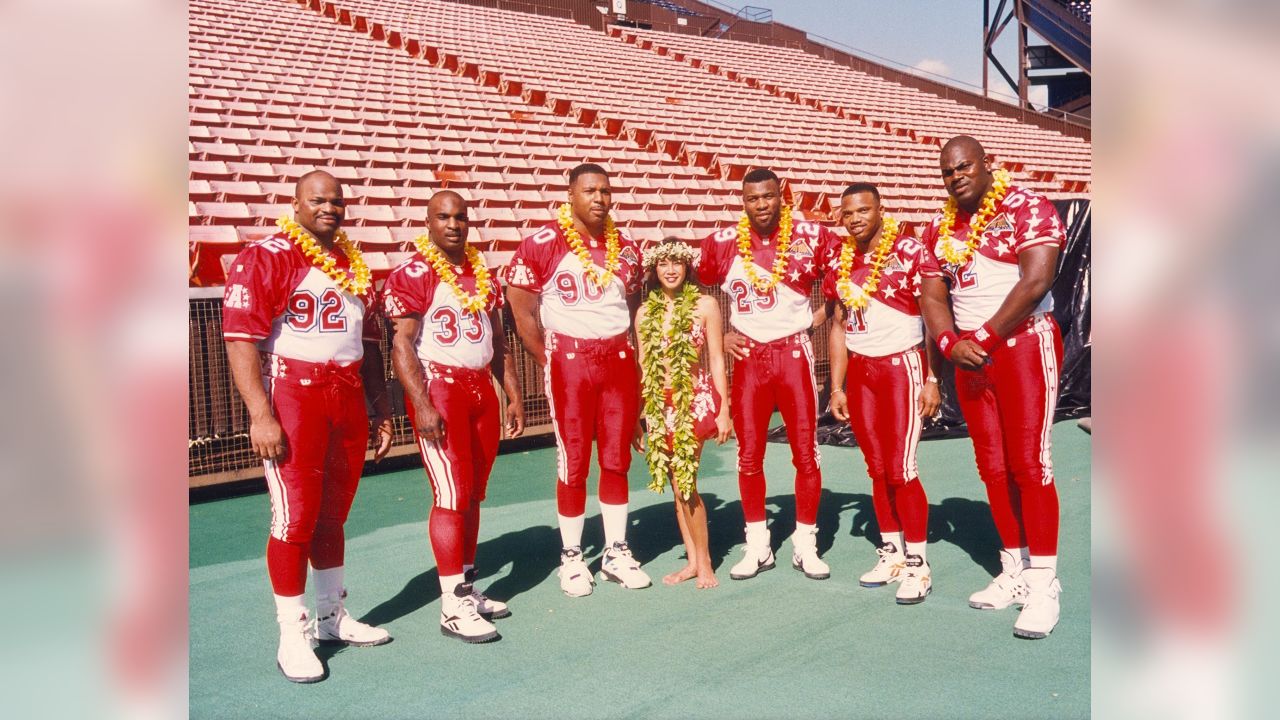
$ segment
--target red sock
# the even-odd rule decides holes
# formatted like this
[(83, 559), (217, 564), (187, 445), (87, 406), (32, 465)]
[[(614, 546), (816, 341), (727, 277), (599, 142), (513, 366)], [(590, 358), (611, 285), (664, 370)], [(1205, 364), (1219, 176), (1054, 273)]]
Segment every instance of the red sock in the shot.
[(335, 523), (326, 523), (322, 521), (316, 527), (310, 545), (310, 559), (312, 567), (316, 569), (327, 569), (344, 565), (344, 554), (345, 542), (343, 525)]
[(472, 502), (465, 514), (465, 543), (463, 551), (463, 564), (474, 566), (477, 547), (480, 515), (480, 502)]
[(628, 503), (628, 484), (626, 475), (601, 469), (598, 492), (600, 503), (611, 505), (622, 505)]
[(920, 481), (917, 479), (895, 488), (893, 499), (897, 514), (901, 521), (903, 529), (905, 542), (920, 543), (927, 541), (928, 516), (928, 501), (924, 490)]
[(584, 514), (586, 503), (585, 479), (581, 484), (573, 484), (562, 482), (556, 482), (556, 491), (558, 514), (568, 517), (575, 517)]
[(1003, 548), (1019, 548), (1028, 546), (1022, 530), (1021, 501), (1017, 486), (1006, 475), (1002, 474), (997, 478), (988, 480), (984, 478), (992, 516)]
[(463, 573), (465, 534), (465, 518), (461, 512), (433, 506), (429, 521), (429, 531), (431, 544), (439, 575), (444, 576), (459, 575)]
[(739, 473), (739, 489), (745, 522), (761, 522), (766, 520), (765, 505), (765, 494), (766, 486), (764, 474), (751, 474)]
[(1024, 524), (1029, 554), (1033, 556), (1052, 556), (1057, 554), (1057, 546), (1059, 523), (1059, 501), (1055, 483), (1043, 484), (1036, 483), (1020, 487), (1022, 516)]
[(895, 512), (897, 489), (882, 478), (877, 478), (872, 480), (872, 494), (873, 506), (878, 527), (881, 534), (901, 532), (898, 516)]
[(274, 594), (286, 597), (295, 597), (304, 593), (307, 571), (308, 545), (303, 543), (290, 543), (271, 537), (268, 541), (266, 554), (268, 571)]

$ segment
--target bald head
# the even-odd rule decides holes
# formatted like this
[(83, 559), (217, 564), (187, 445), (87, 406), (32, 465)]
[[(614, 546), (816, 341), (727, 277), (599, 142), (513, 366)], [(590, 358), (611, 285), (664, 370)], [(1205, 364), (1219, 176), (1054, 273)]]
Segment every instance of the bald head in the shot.
[(431, 240), (454, 264), (461, 264), (465, 256), (465, 248), (468, 226), (468, 209), (466, 200), (456, 192), (445, 190), (434, 194), (428, 202), (428, 233)]
[(295, 221), (326, 246), (331, 244), (345, 216), (345, 204), (341, 185), (335, 177), (328, 173), (320, 170), (314, 170), (299, 177), (295, 187), (295, 196), (292, 202)]
[(940, 154), (940, 168), (943, 182), (949, 194), (964, 211), (973, 212), (977, 210), (983, 197), (989, 190), (993, 181), (990, 164), (982, 145), (972, 137), (963, 135), (952, 138), (944, 145)]

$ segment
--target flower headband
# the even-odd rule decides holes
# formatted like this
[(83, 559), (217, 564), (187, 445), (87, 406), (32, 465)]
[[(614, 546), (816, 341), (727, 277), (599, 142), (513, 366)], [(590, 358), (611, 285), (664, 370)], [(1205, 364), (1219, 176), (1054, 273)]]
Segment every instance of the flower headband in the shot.
[(661, 242), (644, 251), (642, 259), (642, 264), (645, 269), (655, 267), (659, 260), (666, 259), (672, 259), (692, 265), (697, 263), (700, 255), (699, 251), (684, 242)]

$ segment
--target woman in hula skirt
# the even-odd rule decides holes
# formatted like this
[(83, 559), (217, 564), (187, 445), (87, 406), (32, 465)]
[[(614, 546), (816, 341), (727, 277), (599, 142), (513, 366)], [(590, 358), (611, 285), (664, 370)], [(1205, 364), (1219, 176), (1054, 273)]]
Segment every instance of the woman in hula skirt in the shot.
[(718, 586), (709, 555), (706, 509), (695, 487), (703, 442), (714, 437), (719, 445), (727, 440), (731, 431), (725, 367), (721, 312), (716, 299), (702, 294), (689, 277), (698, 252), (678, 239), (668, 238), (644, 253), (643, 266), (652, 272), (648, 295), (637, 313), (636, 326), (642, 372), (643, 415), (647, 426), (646, 455), (651, 476), (650, 489), (661, 493), (669, 482), (674, 488), (677, 520), (689, 560), (686, 566), (662, 578), (670, 586), (695, 577), (699, 590)]

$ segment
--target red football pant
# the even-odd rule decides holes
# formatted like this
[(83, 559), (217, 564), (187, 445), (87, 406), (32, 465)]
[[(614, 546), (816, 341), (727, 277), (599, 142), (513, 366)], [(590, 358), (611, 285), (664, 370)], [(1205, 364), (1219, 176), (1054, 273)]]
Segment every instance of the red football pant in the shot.
[(782, 413), (796, 471), (795, 481), (796, 522), (815, 525), (822, 484), (816, 436), (817, 412), (817, 394), (813, 371), (812, 345), (807, 334), (801, 333), (768, 343), (747, 342), (750, 352), (747, 358), (735, 361), (731, 395), (731, 414), (738, 443), (739, 488), (746, 522), (760, 522), (766, 519), (765, 505), (766, 483), (763, 466), (769, 421), (775, 409)]
[(902, 532), (906, 542), (926, 542), (929, 504), (919, 479), (916, 453), (923, 424), (918, 405), (924, 382), (925, 363), (922, 349), (918, 347), (882, 358), (849, 353), (846, 387), (851, 427), (858, 445), (862, 450), (872, 483), (873, 505), (881, 534)]
[(273, 410), (284, 431), (288, 448), (282, 461), (264, 461), (272, 511), (272, 525), (267, 550), (267, 566), (275, 595), (294, 596), (304, 594), (308, 559), (315, 570), (342, 566), (344, 558), (344, 526), (358, 486), (369, 438), (368, 421), (358, 363), (338, 371), (337, 366), (310, 365), (286, 360), (291, 369), (305, 365), (312, 369), (306, 378), (300, 373), (265, 380)]
[(639, 381), (635, 353), (626, 334), (600, 340), (585, 340), (547, 332), (547, 361), (544, 372), (545, 391), (548, 399), (558, 451), (557, 513), (566, 517), (579, 517), (586, 513), (586, 481), (589, 470), (592, 439), (596, 441), (600, 476), (598, 492), (601, 504), (624, 505), (628, 500), (627, 474), (631, 463), (631, 444), (639, 416)]
[(989, 361), (981, 371), (956, 370), (957, 399), (972, 438), (979, 475), (986, 486), (993, 518), (1004, 548), (1028, 547), (1031, 556), (1056, 556), (1059, 519), (1059, 507), (1051, 460), (1051, 433), (1058, 392), (1059, 371), (1062, 355), (1061, 331), (1050, 314), (1034, 315), (1025, 325), (991, 351)]
[(406, 397), (406, 406), (433, 493), (433, 503), (429, 523), (430, 539), (439, 574), (443, 576), (462, 574), (464, 564), (474, 564), (479, 525), (479, 507), (485, 496), (489, 476), (497, 454), (501, 425), (499, 404), (487, 369), (463, 369), (431, 363), (426, 368), (427, 391), (432, 404), (442, 417), (445, 429), (444, 440), (429, 443), (417, 435), (412, 404)]

